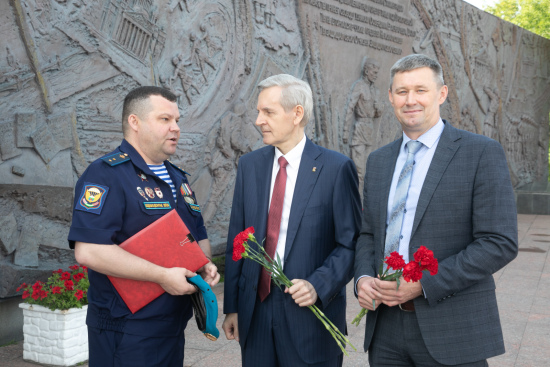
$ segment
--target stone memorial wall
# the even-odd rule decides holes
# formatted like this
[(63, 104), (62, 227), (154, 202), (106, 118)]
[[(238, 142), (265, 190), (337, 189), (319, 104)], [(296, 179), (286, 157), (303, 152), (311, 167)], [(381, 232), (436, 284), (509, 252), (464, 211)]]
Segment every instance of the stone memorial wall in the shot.
[(315, 116), (306, 128), (307, 135), (318, 144), (351, 155), (362, 176), (368, 153), (400, 136), (400, 128), (387, 97), (390, 65), (409, 53), (423, 53), (439, 59), (450, 94), (441, 115), (455, 126), (500, 140), (506, 152), (515, 188), (548, 176), (548, 120), (550, 88), (550, 41), (503, 21), (459, 0), (106, 0), (8, 0), (0, 3), (0, 208), (0, 298), (14, 296), (19, 283), (31, 281), (75, 260), (66, 242), (71, 216), (74, 184), (89, 163), (118, 146), (122, 138), (120, 119), (123, 99), (127, 92), (140, 85), (161, 85), (176, 93), (182, 118), (179, 148), (172, 160), (191, 174), (190, 181), (196, 192), (216, 254), (224, 250), (238, 157), (262, 146), (261, 135), (254, 124), (256, 116), (257, 83), (270, 75), (287, 72), (310, 82), (314, 94)]

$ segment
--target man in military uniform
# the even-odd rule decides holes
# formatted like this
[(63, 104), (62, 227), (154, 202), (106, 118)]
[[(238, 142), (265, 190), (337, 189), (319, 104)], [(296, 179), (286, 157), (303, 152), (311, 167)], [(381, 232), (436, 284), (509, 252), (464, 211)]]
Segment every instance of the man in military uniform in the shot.
[[(175, 153), (180, 134), (178, 123), (180, 116), (174, 94), (160, 87), (139, 87), (128, 94), (124, 101), (122, 126), (124, 139), (117, 149), (92, 163), (76, 183), (73, 219), (68, 239), (78, 262), (88, 267), (90, 283), (88, 294), (89, 304), (87, 318), (89, 341), (89, 367), (130, 366), (182, 366), (184, 354), (184, 330), (192, 313), (190, 295), (196, 288), (185, 279), (196, 274), (184, 268), (164, 268), (128, 253), (118, 245), (161, 217), (172, 209), (176, 210), (207, 257), (211, 259), (211, 250), (200, 208), (186, 177), (186, 172), (166, 160)], [(166, 292), (132, 315), (106, 275), (158, 283)], [(210, 262), (198, 271), (211, 286), (220, 281), (216, 266)]]

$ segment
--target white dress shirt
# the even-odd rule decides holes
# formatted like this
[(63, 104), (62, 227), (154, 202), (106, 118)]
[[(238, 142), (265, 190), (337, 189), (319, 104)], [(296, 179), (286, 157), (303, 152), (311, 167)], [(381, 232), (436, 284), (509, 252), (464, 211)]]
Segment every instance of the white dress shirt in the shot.
[(301, 141), (291, 150), (287, 154), (283, 155), (281, 151), (277, 148), (275, 148), (275, 154), (273, 164), (270, 192), (269, 206), (270, 206), (276, 177), (280, 167), (278, 160), (281, 156), (284, 156), (288, 163), (286, 168), (287, 176), (282, 214), (281, 222), (276, 250), (281, 260), (281, 267), (283, 267), (287, 233), (292, 201), (302, 155), (306, 142), (306, 138), (305, 134)]
[[(415, 155), (411, 179), (405, 205), (405, 212), (401, 232), (401, 236), (399, 244), (399, 252), (403, 257), (405, 262), (409, 262), (409, 246), (413, 224), (420, 193), (440, 138), (444, 128), (444, 124), (440, 117), (436, 125), (416, 139), (423, 144)], [(406, 161), (408, 150), (405, 146), (411, 139), (403, 132), (403, 141), (401, 145), (394, 172), (388, 199), (386, 226), (389, 224), (389, 219), (391, 214), (390, 209), (392, 205), (400, 173)]]

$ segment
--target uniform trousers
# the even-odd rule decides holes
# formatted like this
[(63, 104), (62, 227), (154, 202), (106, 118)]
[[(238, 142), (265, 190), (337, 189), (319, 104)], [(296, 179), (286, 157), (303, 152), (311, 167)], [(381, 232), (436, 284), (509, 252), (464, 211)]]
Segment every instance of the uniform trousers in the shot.
[[(424, 367), (447, 366), (438, 362), (432, 358), (423, 340), (422, 336), (415, 312), (402, 311), (398, 306), (392, 307), (381, 305), (378, 312), (374, 334), (368, 351), (369, 357), (369, 363), (371, 367), (381, 367), (386, 366), (390, 367), (408, 366)], [(462, 367), (487, 367), (489, 363), (485, 360), (470, 363), (455, 365)]]
[(89, 360), (89, 367), (182, 367), (183, 363), (184, 355), (185, 336), (183, 332), (179, 335), (158, 337), (142, 336), (95, 328), (88, 326)]
[[(247, 336), (246, 345), (241, 346), (242, 362), (242, 367), (341, 367), (343, 360), (343, 354), (341, 353), (331, 359), (319, 363), (309, 364), (303, 361), (292, 341), (291, 334), (292, 330), (289, 330), (285, 314), (283, 301), (285, 297), (291, 298), (291, 295), (285, 293), (272, 283), (271, 286), (271, 292), (263, 302), (257, 297), (250, 328)], [(311, 335), (311, 339), (306, 342), (315, 343), (315, 335)], [(293, 327), (299, 328), (301, 325), (293, 325)], [(329, 332), (323, 328), (323, 332)], [(320, 344), (318, 348), (324, 348)]]

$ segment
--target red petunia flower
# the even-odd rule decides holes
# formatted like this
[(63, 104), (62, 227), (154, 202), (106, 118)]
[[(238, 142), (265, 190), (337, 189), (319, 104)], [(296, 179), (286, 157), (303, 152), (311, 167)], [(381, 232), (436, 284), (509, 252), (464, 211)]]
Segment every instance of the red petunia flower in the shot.
[(39, 294), (40, 298), (43, 299), (47, 297), (48, 296), (48, 292), (43, 290), (41, 290)]
[(22, 299), (25, 299), (29, 297), (30, 295), (29, 291), (27, 290), (25, 290), (22, 295)]
[(70, 280), (71, 278), (71, 274), (68, 272), (63, 272), (61, 276), (61, 280)]
[(79, 268), (79, 266), (77, 265), (71, 265), (73, 266), (69, 266), (69, 270), (70, 269), (74, 271), (78, 270)]
[(74, 275), (73, 278), (75, 281), (77, 283), (85, 277), (84, 273), (78, 273)]
[(22, 289), (27, 287), (27, 285), (28, 284), (24, 283), (22, 284), (18, 287), (16, 291), (18, 292)]
[(54, 274), (58, 273), (56, 274), (62, 274), (63, 273), (63, 269), (59, 269), (55, 271), (53, 271), (53, 275)]
[(67, 290), (73, 290), (74, 288), (74, 284), (72, 280), (65, 280), (64, 285)]
[(83, 298), (84, 294), (82, 290), (77, 290), (75, 294), (74, 294), (77, 299), (80, 300)]
[(42, 283), (39, 281), (37, 281), (32, 287), (33, 291), (36, 292), (41, 290), (42, 288)]
[(40, 291), (34, 291), (31, 296), (31, 298), (35, 299), (33, 300), (38, 300), (38, 299), (40, 296)]
[(62, 288), (58, 286), (55, 286), (51, 288), (51, 293), (54, 294), (61, 294), (62, 292)]
[(394, 251), (388, 257), (387, 256), (385, 261), (388, 266), (394, 270), (400, 270), (405, 266), (405, 262), (402, 255), (401, 256), (398, 252)]
[(403, 278), (408, 282), (415, 282), (419, 281), (422, 277), (422, 271), (418, 263), (413, 261), (410, 262), (404, 266), (403, 271)]

